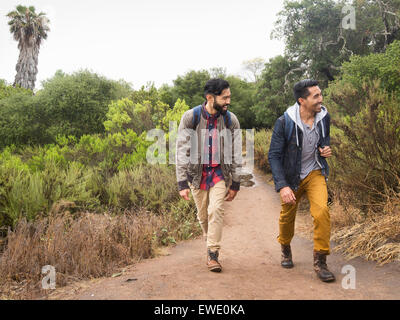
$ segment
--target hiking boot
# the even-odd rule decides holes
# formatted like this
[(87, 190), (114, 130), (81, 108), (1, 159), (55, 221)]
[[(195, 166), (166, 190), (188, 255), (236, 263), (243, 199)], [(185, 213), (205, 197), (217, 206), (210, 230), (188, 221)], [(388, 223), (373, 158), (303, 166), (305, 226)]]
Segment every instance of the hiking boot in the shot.
[(314, 256), (314, 269), (321, 281), (326, 282), (330, 282), (335, 281), (335, 277), (333, 273), (329, 271), (327, 266), (326, 259), (327, 255), (326, 254), (314, 251), (313, 258)]
[(214, 272), (220, 272), (222, 271), (222, 267), (220, 263), (218, 261), (219, 253), (218, 251), (214, 252), (213, 252), (209, 249), (208, 248), (208, 253), (207, 264), (209, 271)]
[(284, 268), (293, 268), (294, 266), (292, 259), (292, 254), (290, 245), (281, 245), (281, 254), (282, 252), (281, 259), (281, 266)]

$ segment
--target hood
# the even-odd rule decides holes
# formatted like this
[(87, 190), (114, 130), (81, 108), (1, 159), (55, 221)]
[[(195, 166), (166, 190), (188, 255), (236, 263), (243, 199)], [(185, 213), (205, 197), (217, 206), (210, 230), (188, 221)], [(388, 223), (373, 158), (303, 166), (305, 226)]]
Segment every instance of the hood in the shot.
[[(288, 108), (286, 112), (296, 125), (296, 132), (297, 146), (299, 146), (298, 132), (298, 128), (300, 128), (304, 133), (304, 130), (302, 122), (300, 116), (300, 107), (298, 103), (296, 102), (293, 106)], [(317, 126), (319, 122), (321, 122), (322, 130), (322, 134), (325, 139), (326, 134), (324, 126), (322, 121), (328, 113), (328, 112), (325, 106), (322, 106), (321, 110), (322, 111), (316, 114), (315, 125)]]

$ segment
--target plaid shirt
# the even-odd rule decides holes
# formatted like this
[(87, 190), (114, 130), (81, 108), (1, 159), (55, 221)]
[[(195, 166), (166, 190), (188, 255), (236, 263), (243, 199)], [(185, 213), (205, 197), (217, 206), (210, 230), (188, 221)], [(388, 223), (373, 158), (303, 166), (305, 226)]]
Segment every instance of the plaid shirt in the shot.
[(207, 125), (206, 138), (205, 140), (206, 142), (208, 137), (209, 144), (205, 144), (204, 154), (209, 156), (208, 161), (209, 164), (204, 164), (203, 166), (202, 177), (200, 187), (201, 190), (208, 190), (213, 187), (219, 182), (224, 180), (220, 162), (216, 156), (218, 152), (218, 133), (217, 129), (218, 117), (220, 116), (220, 112), (214, 115), (210, 115), (207, 111), (205, 107), (206, 104), (204, 102), (202, 109), (203, 114), (207, 120)]

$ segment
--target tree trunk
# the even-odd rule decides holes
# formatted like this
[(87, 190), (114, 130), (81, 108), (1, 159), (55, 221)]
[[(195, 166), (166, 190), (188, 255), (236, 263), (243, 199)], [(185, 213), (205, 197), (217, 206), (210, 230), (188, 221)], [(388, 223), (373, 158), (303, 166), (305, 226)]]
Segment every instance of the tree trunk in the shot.
[(35, 88), (36, 76), (38, 72), (37, 66), (38, 64), (38, 59), (39, 47), (36, 43), (35, 39), (32, 38), (27, 41), (19, 44), (20, 53), (16, 69), (17, 72), (14, 83), (14, 86), (19, 85), (24, 88), (32, 90)]
[(321, 71), (324, 75), (325, 74), (329, 81), (334, 81), (335, 79), (331, 72), (330, 71), (328, 67), (326, 68), (321, 69)]

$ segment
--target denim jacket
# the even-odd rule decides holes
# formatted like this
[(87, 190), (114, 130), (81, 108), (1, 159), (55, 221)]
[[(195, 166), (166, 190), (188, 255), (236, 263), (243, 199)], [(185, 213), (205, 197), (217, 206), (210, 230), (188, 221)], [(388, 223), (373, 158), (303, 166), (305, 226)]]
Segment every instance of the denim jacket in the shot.
[[(276, 191), (278, 192), (285, 187), (290, 187), (293, 191), (297, 191), (300, 184), (301, 162), (303, 134), (303, 128), (299, 111), (300, 106), (297, 103), (286, 111), (289, 121), (294, 121), (294, 128), (291, 133), (290, 137), (285, 137), (285, 115), (281, 116), (276, 122), (273, 132), (268, 157), (269, 162), (272, 172)], [(318, 148), (322, 148), (326, 146), (330, 146), (330, 116), (326, 108), (323, 106), (321, 112), (316, 114), (315, 122), (318, 130), (319, 136)], [(317, 149), (316, 151), (316, 160), (321, 169), (322, 174), (328, 179), (329, 173), (329, 167), (326, 158), (322, 157)]]

